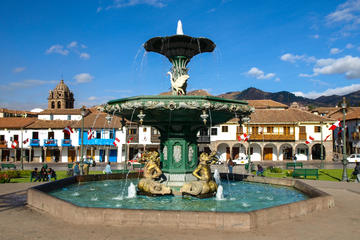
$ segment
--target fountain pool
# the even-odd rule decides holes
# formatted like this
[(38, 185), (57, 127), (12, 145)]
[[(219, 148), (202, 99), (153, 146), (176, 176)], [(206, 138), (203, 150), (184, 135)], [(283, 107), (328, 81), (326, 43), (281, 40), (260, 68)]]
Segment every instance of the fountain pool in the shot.
[(166, 196), (156, 197), (138, 196), (134, 197), (131, 193), (129, 195), (128, 189), (131, 183), (137, 185), (138, 180), (107, 180), (103, 181), (87, 182), (79, 184), (73, 184), (66, 187), (55, 190), (48, 194), (70, 202), (78, 206), (85, 207), (97, 207), (110, 208), (168, 210), (195, 211), (230, 212), (246, 212), (280, 205), (303, 200), (308, 199), (306, 195), (293, 188), (259, 183), (254, 183), (239, 181), (234, 181), (224, 182), (223, 189), (224, 199), (218, 200), (214, 197), (206, 199), (201, 199), (189, 196), (184, 197), (180, 196)]

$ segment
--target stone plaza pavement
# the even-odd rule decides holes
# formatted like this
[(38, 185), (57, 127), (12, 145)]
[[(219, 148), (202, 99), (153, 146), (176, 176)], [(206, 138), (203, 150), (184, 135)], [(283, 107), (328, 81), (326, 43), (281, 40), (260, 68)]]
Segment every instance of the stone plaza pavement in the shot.
[(205, 239), (203, 240), (220, 239), (262, 239), (266, 240), (281, 239), (305, 239), (309, 240), (314, 239), (340, 240), (353, 239), (359, 239), (360, 233), (360, 184), (356, 183), (330, 182), (325, 181), (303, 180), (307, 183), (320, 189), (334, 196), (336, 205), (335, 208), (325, 210), (313, 213), (307, 216), (298, 217), (287, 221), (280, 222), (258, 229), (253, 230), (249, 232), (231, 233), (217, 231), (197, 232), (193, 230), (186, 230), (182, 231), (162, 228), (143, 228), (139, 223), (139, 226), (130, 228), (95, 225), (70, 224), (41, 212), (36, 211), (26, 206), (26, 189), (40, 183), (18, 183), (0, 184), (0, 240), (35, 239), (49, 239), (53, 240), (62, 239), (84, 239), (88, 240), (93, 239), (99, 240), (118, 239), (147, 239), (151, 240), (174, 239)]

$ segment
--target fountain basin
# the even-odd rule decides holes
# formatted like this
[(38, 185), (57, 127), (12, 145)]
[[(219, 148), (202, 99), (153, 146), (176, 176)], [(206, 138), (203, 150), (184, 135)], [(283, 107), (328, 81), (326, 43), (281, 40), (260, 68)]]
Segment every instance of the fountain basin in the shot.
[[(234, 174), (229, 177), (235, 181), (241, 181), (270, 184), (292, 187), (306, 194), (309, 199), (273, 207), (246, 212), (216, 212), (168, 210), (157, 210), (131, 209), (92, 207), (81, 207), (48, 194), (49, 192), (66, 187), (72, 184), (80, 182), (105, 180), (126, 178), (125, 174), (112, 174), (108, 175), (92, 175), (69, 178), (37, 186), (28, 190), (28, 205), (36, 209), (42, 210), (67, 222), (83, 224), (103, 224), (117, 226), (169, 227), (179, 229), (197, 229), (201, 230), (210, 229), (215, 229), (227, 231), (245, 231), (279, 221), (307, 214), (316, 211), (329, 208), (334, 206), (334, 201), (333, 197), (300, 181), (296, 180), (265, 178)], [(136, 179), (139, 175), (137, 173), (128, 175), (129, 178)], [(227, 175), (221, 174), (222, 179)]]

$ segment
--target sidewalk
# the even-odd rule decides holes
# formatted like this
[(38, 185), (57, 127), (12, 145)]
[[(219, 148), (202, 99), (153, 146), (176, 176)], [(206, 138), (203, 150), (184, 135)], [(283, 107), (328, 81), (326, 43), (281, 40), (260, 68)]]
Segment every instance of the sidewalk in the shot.
[(180, 231), (157, 226), (152, 229), (143, 229), (140, 222), (138, 227), (130, 228), (119, 227), (70, 224), (41, 212), (36, 211), (25, 206), (26, 197), (25, 193), (27, 188), (37, 183), (0, 184), (0, 231), (2, 240), (33, 239), (50, 239), (54, 240), (61, 239), (94, 239), (98, 240), (113, 239), (152, 239), (156, 240), (169, 239), (196, 239), (217, 240), (224, 239), (228, 240), (233, 239), (244, 239), (248, 240), (253, 239), (267, 240), (284, 239), (293, 240), (299, 239), (350, 240), (357, 239), (360, 235), (360, 184), (354, 183), (332, 182), (306, 180), (302, 180), (307, 183), (333, 195), (335, 199), (336, 208), (316, 212), (307, 216), (300, 217), (268, 226), (248, 232), (238, 233), (223, 233), (218, 231), (200, 232), (189, 230)]

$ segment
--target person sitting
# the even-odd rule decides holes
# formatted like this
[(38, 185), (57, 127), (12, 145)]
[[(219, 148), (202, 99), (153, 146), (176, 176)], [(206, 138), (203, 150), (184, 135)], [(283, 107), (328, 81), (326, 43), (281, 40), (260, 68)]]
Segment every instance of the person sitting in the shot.
[(40, 183), (41, 178), (40, 180), (40, 175), (38, 171), (38, 168), (33, 168), (35, 169), (31, 172), (30, 181), (31, 183), (34, 178), (34, 182), (39, 181)]
[(110, 164), (110, 162), (108, 162), (104, 170), (103, 171), (104, 174), (111, 174), (112, 172)]
[(45, 167), (43, 166), (40, 171), (40, 181), (42, 180), (43, 182), (48, 181), (48, 175)]
[(80, 169), (79, 162), (76, 162), (73, 167), (73, 172), (74, 176), (76, 176), (80, 175)]
[(357, 182), (360, 182), (360, 163), (358, 162), (357, 161), (353, 172), (352, 173), (352, 174), (356, 179)]
[(257, 170), (256, 175), (259, 176), (260, 175), (261, 176), (265, 176), (263, 175), (264, 171), (263, 167), (259, 164), (257, 166)]
[(53, 177), (56, 181), (57, 180), (56, 173), (52, 168), (49, 168), (48, 173), (48, 179), (50, 182)]

